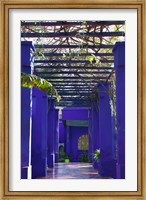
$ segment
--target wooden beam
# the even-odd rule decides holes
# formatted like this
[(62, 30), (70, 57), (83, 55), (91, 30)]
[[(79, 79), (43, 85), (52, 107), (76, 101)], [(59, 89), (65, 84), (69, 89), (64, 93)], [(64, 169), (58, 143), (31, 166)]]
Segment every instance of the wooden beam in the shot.
[(92, 79), (97, 81), (97, 79), (106, 79), (109, 77), (104, 77), (100, 76), (92, 77), (94, 76), (90, 77), (85, 76), (83, 77), (84, 76), (80, 77), (74, 76), (76, 77), (70, 76), (72, 77), (66, 76), (46, 76), (42, 75), (44, 76), (38, 75), (41, 77), (45, 79), (50, 79), (48, 80), (52, 79), (56, 79), (57, 80), (62, 79), (64, 82), (64, 79), (67, 79), (72, 82), (71, 78), (72, 79), (76, 79), (78, 81), (82, 81), (82, 83), (84, 79), (89, 80), (91, 80), (92, 83)]
[(121, 32), (101, 32), (103, 33), (97, 32), (86, 32), (88, 33), (81, 32), (79, 33), (75, 32), (71, 32), (63, 33), (65, 32), (50, 33), (51, 32), (44, 33), (36, 32), (32, 33), (28, 32), (24, 33), (21, 33), (21, 37), (33, 37), (31, 38), (38, 37), (45, 37), (50, 38), (48, 37), (54, 38), (58, 37), (60, 38), (65, 37), (65, 38), (69, 37), (73, 37), (80, 38), (87, 36), (92, 37), (108, 37), (125, 36), (125, 34), (122, 30)]
[(35, 22), (31, 22), (25, 21), (27, 22), (21, 22), (21, 26), (80, 26), (85, 24), (86, 25), (98, 26), (109, 25), (120, 25), (125, 24), (125, 21), (85, 21), (87, 22), (81, 21), (72, 21), (74, 22), (68, 21), (58, 21), (54, 22), (52, 21), (48, 21), (44, 22), (44, 21)]
[(68, 49), (72, 48), (70, 49), (79, 48), (84, 48), (97, 49), (95, 48), (100, 49), (98, 48), (103, 49), (101, 48), (107, 49), (111, 49), (115, 46), (113, 45), (102, 44), (100, 45), (50, 45), (43, 44), (39, 45), (35, 45), (35, 48), (42, 48), (46, 49), (47, 48), (52, 48), (50, 49), (54, 48), (52, 49), (57, 48), (57, 49), (60, 48), (70, 48)]
[[(65, 55), (67, 57), (71, 56), (70, 55), (69, 53), (45, 53), (41, 52), (43, 53), (38, 53), (38, 56), (52, 57), (56, 56), (54, 57), (63, 57)], [(112, 53), (93, 53), (95, 56), (114, 56), (114, 54)], [(81, 53), (79, 54), (75, 53), (74, 56), (90, 56), (92, 53)], [(53, 61), (53, 62), (57, 61), (56, 62), (58, 61), (63, 62), (65, 61), (70, 62), (68, 61), (72, 62), (70, 61), (75, 62), (78, 60), (67, 60), (63, 59), (65, 60), (60, 61), (62, 60), (46, 60), (49, 62)], [(84, 62), (88, 62), (86, 61), (90, 62), (88, 60), (84, 60)], [(78, 62), (83, 62), (83, 60), (82, 60)], [(34, 61), (37, 63), (37, 60)]]
[[(53, 71), (47, 72), (49, 71), (40, 72), (36, 71), (36, 74), (40, 76), (43, 75), (51, 75), (55, 74), (59, 75), (66, 74), (92, 74), (90, 75), (95, 74), (110, 74), (110, 71), (89, 71), (91, 72), (87, 71), (80, 71), (82, 72), (78, 71), (79, 72), (75, 71), (62, 71), (58, 72), (60, 71), (56, 72), (51, 72)], [(60, 76), (59, 78), (61, 78)]]
[(44, 68), (49, 69), (55, 69), (53, 70), (57, 69), (55, 70), (62, 69), (60, 70), (64, 69), (68, 69), (83, 70), (111, 70), (114, 68), (112, 67), (107, 67), (93, 66), (53, 66), (45, 65), (47, 66), (39, 65), (35, 65), (34, 68), (37, 69), (41, 68), (42, 69), (46, 69)]

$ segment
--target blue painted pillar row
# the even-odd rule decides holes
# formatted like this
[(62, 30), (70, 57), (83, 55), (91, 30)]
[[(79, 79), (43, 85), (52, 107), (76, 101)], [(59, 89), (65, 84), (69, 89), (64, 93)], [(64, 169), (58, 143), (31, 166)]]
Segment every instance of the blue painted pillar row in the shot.
[[(24, 179), (31, 178), (31, 174), (29, 177), (28, 173), (29, 175), (31, 171), (31, 89), (21, 87), (21, 179)], [(32, 69), (33, 67), (31, 59), (32, 54), (31, 53), (33, 50), (32, 42), (22, 42), (21, 45), (21, 72), (23, 72), (31, 74)]]
[(55, 109), (55, 138), (54, 136), (55, 142), (54, 140), (55, 146), (55, 163), (58, 163), (59, 155), (59, 148), (58, 150), (59, 146), (59, 109)]
[(39, 90), (35, 88), (33, 88), (32, 91), (32, 156), (31, 154), (32, 162), (31, 160), (32, 166), (32, 178), (43, 177), (41, 176), (46, 176), (47, 172), (47, 166), (46, 168), (47, 162), (47, 122), (48, 102), (48, 95)]
[(93, 137), (92, 135), (93, 139), (93, 152), (97, 149), (101, 148), (100, 147), (100, 143), (99, 132), (99, 109), (97, 103), (98, 102), (93, 102), (92, 105), (92, 123), (93, 121), (92, 125), (93, 123), (92, 133)]
[(116, 178), (116, 162), (113, 155), (113, 133), (112, 129), (111, 116), (110, 101), (108, 92), (110, 84), (106, 82), (100, 82), (98, 85), (98, 90), (99, 108), (99, 128), (100, 146), (100, 156), (101, 170), (99, 173), (103, 176), (107, 176), (111, 177)]
[(66, 130), (66, 134), (65, 147), (65, 152), (68, 154), (70, 154), (70, 126), (66, 126), (65, 128)]
[(92, 114), (93, 114), (91, 109), (89, 109), (88, 114), (88, 157), (89, 161), (92, 161), (93, 145), (93, 118)]
[(55, 159), (55, 150), (56, 144), (55, 146), (56, 136), (56, 129), (55, 127), (56, 123), (55, 119), (56, 115), (55, 110), (55, 99), (49, 99), (48, 104), (48, 126), (47, 143), (47, 154), (48, 162), (47, 160), (48, 167), (52, 168), (54, 167)]
[(117, 178), (119, 178), (124, 179), (125, 177), (125, 42), (117, 42), (113, 50), (114, 56), (114, 64), (116, 76), (116, 106), (117, 124), (117, 128), (118, 146), (118, 153), (117, 172)]

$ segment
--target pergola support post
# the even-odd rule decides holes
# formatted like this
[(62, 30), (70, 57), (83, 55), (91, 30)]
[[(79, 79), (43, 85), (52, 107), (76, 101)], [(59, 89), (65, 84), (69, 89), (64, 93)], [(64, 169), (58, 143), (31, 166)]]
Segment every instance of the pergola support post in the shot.
[[(24, 179), (31, 178), (31, 146), (30, 148), (31, 142), (31, 89), (27, 88), (21, 87), (21, 129), (21, 179)], [(26, 42), (21, 42), (21, 72), (25, 72), (26, 73), (31, 74), (31, 68), (32, 64), (31, 57), (31, 52), (33, 49), (32, 42), (28, 42), (24, 41)]]
[(46, 168), (47, 162), (47, 119), (48, 97), (46, 94), (39, 90), (35, 88), (33, 88), (32, 91), (32, 157), (31, 155), (32, 161), (31, 159), (32, 167), (32, 178), (43, 177), (41, 176), (46, 176), (47, 172), (47, 166)]
[(114, 56), (114, 64), (116, 75), (116, 105), (117, 123), (117, 128), (118, 146), (118, 153), (117, 172), (117, 178), (124, 179), (125, 177), (125, 42), (117, 42), (113, 50)]
[(54, 136), (55, 142), (55, 163), (58, 163), (59, 156), (58, 152), (59, 144), (59, 117), (58, 113), (59, 115), (59, 110), (57, 109), (55, 109), (55, 138)]
[(52, 168), (54, 167), (55, 159), (55, 138), (56, 140), (55, 135), (55, 101), (54, 99), (50, 99), (48, 103), (48, 128), (47, 143), (47, 147), (48, 151), (47, 152), (47, 156), (48, 160), (47, 161), (48, 167)]
[(89, 116), (88, 121), (88, 160), (91, 161), (92, 161), (93, 146), (93, 132), (92, 127), (93, 129), (92, 125), (93, 127), (92, 119), (93, 121), (92, 115), (92, 111), (90, 108), (88, 112), (88, 118)]
[(65, 150), (67, 154), (70, 154), (70, 126), (66, 126), (66, 141)]
[(98, 88), (99, 110), (99, 128), (100, 146), (100, 163), (101, 167), (99, 171), (100, 175), (108, 177), (111, 177), (116, 178), (116, 162), (113, 156), (113, 133), (112, 128), (111, 117), (110, 100), (108, 90), (109, 92), (109, 83), (105, 82), (101, 82), (98, 84)]
[(99, 140), (100, 142), (99, 137), (99, 110), (97, 102), (93, 102), (92, 104), (92, 108), (93, 122), (93, 130), (92, 128), (93, 136), (93, 151), (95, 151), (95, 150), (100, 148), (100, 145)]

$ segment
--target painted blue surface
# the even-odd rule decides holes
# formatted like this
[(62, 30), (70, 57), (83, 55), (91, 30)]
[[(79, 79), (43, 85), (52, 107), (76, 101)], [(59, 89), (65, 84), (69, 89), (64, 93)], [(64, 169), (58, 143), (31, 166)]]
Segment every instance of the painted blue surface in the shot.
[(86, 151), (82, 150), (79, 150), (78, 147), (78, 140), (80, 136), (84, 134), (88, 134), (88, 128), (86, 127), (72, 127), (71, 125), (70, 129), (70, 133), (69, 131), (70, 137), (70, 141), (69, 139), (70, 147), (71, 161), (74, 162), (80, 161), (80, 155), (84, 153)]
[[(30, 129), (30, 117), (31, 113), (30, 106), (30, 95), (31, 91), (30, 89), (21, 87), (21, 178), (27, 178), (27, 168), (29, 164), (29, 147)], [(32, 43), (33, 42), (22, 42), (21, 45), (21, 72), (23, 72), (31, 74), (31, 66), (30, 68), (31, 62), (31, 52), (33, 48)]]
[(81, 108), (83, 107), (76, 108), (78, 107), (74, 108), (74, 107), (72, 108), (64, 108), (62, 112), (62, 120), (88, 120), (88, 108)]
[(95, 151), (95, 150), (100, 148), (100, 144), (98, 143), (100, 143), (99, 128), (99, 107), (97, 103), (95, 101), (92, 105), (92, 127), (93, 125), (92, 129), (93, 145), (93, 151)]
[(104, 176), (110, 176), (114, 178), (116, 178), (116, 162), (113, 157), (113, 144), (112, 139), (113, 141), (113, 135), (111, 119), (110, 98), (109, 100), (109, 98), (108, 91), (110, 86), (109, 83), (101, 82), (98, 85), (99, 94), (98, 92), (99, 105), (99, 126), (100, 144), (100, 160), (102, 171), (101, 175)]
[(41, 91), (35, 88), (33, 88), (32, 93), (32, 161), (31, 159), (32, 167), (32, 178), (36, 178), (41, 176), (45, 176), (47, 172), (47, 167), (46, 169), (47, 161), (47, 124), (48, 104), (48, 96)]
[(61, 120), (59, 123), (59, 143), (64, 143), (65, 141), (65, 126), (62, 122)]
[(116, 104), (117, 119), (117, 123), (118, 129), (117, 127), (118, 143), (118, 162), (117, 164), (118, 178), (125, 178), (125, 42), (117, 42), (113, 50), (114, 56), (115, 59), (114, 64), (116, 75), (116, 99), (117, 97)]
[(54, 167), (55, 161), (57, 164), (58, 160), (58, 152), (59, 136), (59, 114), (58, 116), (59, 110), (57, 109), (55, 109), (55, 99), (49, 99), (49, 106), (48, 117), (47, 122), (48, 120), (48, 125), (47, 142), (47, 147), (48, 151), (47, 154), (48, 162), (47, 160), (48, 167)]

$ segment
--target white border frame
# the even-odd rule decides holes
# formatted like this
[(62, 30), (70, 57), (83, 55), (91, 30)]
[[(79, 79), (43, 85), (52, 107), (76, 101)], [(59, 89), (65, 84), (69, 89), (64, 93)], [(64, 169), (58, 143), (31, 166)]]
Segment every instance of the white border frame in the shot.
[[(10, 96), (9, 105), (9, 153), (10, 151), (9, 160), (10, 165), (9, 168), (9, 190), (12, 191), (137, 191), (137, 10), (135, 9), (65, 9), (9, 9), (9, 30), (11, 34), (9, 34), (9, 98)], [(20, 125), (20, 97), (20, 73), (20, 20), (47, 20), (53, 20), (122, 20), (126, 21), (126, 85), (126, 125), (126, 135), (125, 139), (126, 145), (126, 179), (112, 180), (113, 179), (84, 180), (86, 179), (80, 180), (45, 180), (40, 179), (26, 180), (20, 180)]]

